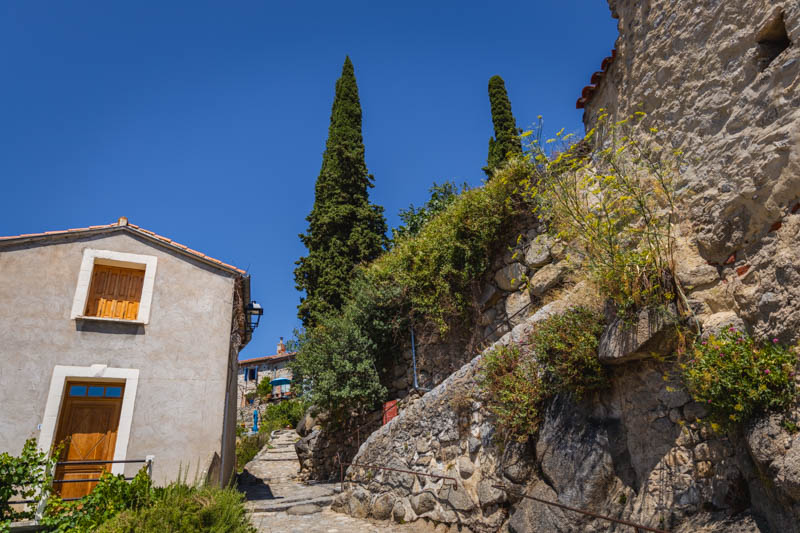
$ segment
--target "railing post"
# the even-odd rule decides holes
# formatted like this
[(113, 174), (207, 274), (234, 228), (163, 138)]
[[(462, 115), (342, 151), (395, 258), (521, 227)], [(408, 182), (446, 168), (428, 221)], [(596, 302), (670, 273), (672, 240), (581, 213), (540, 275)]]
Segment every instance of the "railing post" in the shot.
[(153, 474), (153, 464), (155, 457), (154, 455), (147, 455), (145, 459), (147, 468), (147, 473), (148, 477), (152, 480)]

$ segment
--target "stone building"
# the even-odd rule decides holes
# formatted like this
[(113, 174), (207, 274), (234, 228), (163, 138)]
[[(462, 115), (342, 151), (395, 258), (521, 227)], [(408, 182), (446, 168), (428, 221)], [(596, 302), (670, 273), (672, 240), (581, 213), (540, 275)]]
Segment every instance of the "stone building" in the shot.
[[(253, 333), (247, 315), (250, 299), (250, 279), (246, 272), (135, 225), (123, 217), (113, 224), (0, 238), (0, 451), (18, 454), (27, 438), (36, 438), (42, 451), (67, 440), (65, 455), (68, 460), (122, 461), (154, 456), (153, 479), (160, 484), (176, 479), (181, 468), (197, 472), (213, 483), (227, 484), (234, 467), (237, 356)], [(103, 470), (132, 476), (143, 466), (139, 462), (59, 467), (55, 479), (96, 479)], [(63, 483), (62, 497), (87, 494), (94, 482)]]
[(240, 360), (237, 383), (238, 394), (237, 403), (241, 408), (250, 404), (251, 400), (247, 398), (248, 393), (255, 393), (259, 383), (266, 378), (271, 382), (271, 399), (281, 399), (289, 397), (294, 393), (291, 389), (292, 371), (288, 365), (294, 358), (297, 352), (287, 352), (282, 337), (277, 346), (277, 353), (272, 355)]

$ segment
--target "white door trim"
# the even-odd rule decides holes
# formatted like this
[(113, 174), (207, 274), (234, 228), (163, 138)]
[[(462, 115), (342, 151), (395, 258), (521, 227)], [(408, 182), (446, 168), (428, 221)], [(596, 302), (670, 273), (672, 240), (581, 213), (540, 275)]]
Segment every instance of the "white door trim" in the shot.
[[(126, 459), (139, 374), (139, 369), (110, 368), (102, 364), (96, 364), (86, 367), (59, 365), (54, 367), (42, 422), (42, 427), (38, 442), (40, 450), (49, 452), (53, 442), (64, 395), (64, 390), (67, 379), (73, 378), (90, 379), (101, 381), (118, 382), (124, 381), (125, 385), (113, 459), (118, 460)], [(124, 474), (125, 464), (112, 464), (111, 474)]]

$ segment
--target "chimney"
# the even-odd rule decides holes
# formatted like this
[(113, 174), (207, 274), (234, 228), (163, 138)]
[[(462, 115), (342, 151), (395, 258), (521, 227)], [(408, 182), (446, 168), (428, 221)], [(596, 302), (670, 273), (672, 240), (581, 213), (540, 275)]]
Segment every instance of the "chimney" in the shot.
[(284, 354), (286, 351), (285, 345), (283, 342), (283, 337), (280, 337), (279, 344), (278, 342), (277, 349), (277, 353), (280, 354)]

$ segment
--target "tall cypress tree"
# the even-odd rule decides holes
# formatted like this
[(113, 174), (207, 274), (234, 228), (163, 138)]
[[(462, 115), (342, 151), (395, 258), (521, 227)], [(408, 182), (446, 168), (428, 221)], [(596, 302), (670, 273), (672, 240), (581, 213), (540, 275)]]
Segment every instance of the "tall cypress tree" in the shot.
[(510, 153), (521, 153), (522, 149), (514, 117), (512, 113), (510, 101), (508, 97), (503, 79), (496, 75), (489, 79), (488, 88), (495, 137), (489, 139), (489, 145), (487, 161), (487, 166), (482, 169), (491, 178), (492, 172), (504, 162)]
[(346, 56), (341, 76), (336, 83), (328, 136), (320, 173), (315, 185), (315, 202), (312, 210), (306, 219), (309, 223), (307, 233), (299, 235), (309, 254), (299, 259), (294, 274), (297, 289), (307, 292), (298, 307), (298, 315), (306, 328), (313, 327), (325, 314), (341, 309), (347, 294), (354, 267), (360, 263), (373, 260), (386, 248), (387, 240), (385, 235), (387, 228), (382, 207), (369, 203), (368, 188), (373, 187), (374, 178), (367, 171), (362, 133), (362, 113), (353, 65), (350, 58)]

